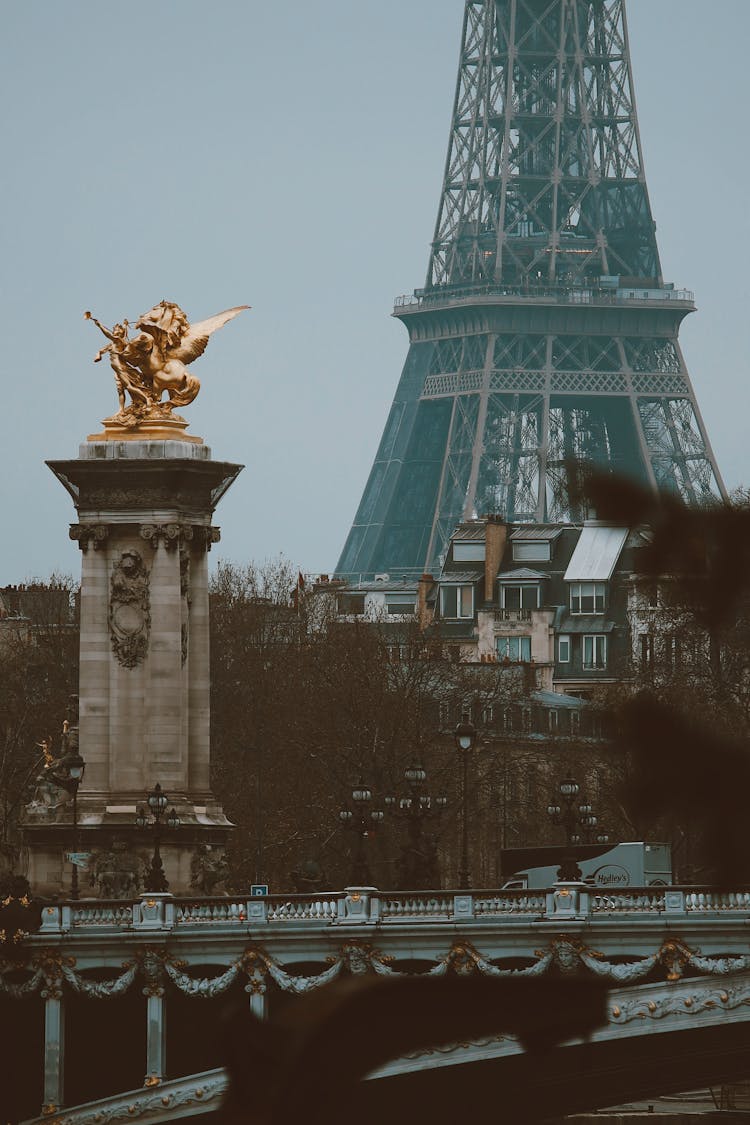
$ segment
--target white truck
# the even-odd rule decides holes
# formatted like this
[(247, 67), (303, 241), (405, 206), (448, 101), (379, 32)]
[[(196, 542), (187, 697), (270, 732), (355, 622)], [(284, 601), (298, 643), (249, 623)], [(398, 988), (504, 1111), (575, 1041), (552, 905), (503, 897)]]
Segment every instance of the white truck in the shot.
[(631, 886), (638, 887), (670, 885), (673, 881), (671, 853), (671, 845), (664, 843), (627, 842), (614, 845), (577, 845), (570, 848), (550, 848), (506, 849), (501, 854), (502, 888), (546, 889), (558, 881), (557, 871), (564, 857), (573, 856), (581, 871), (583, 881), (603, 889), (614, 889)]

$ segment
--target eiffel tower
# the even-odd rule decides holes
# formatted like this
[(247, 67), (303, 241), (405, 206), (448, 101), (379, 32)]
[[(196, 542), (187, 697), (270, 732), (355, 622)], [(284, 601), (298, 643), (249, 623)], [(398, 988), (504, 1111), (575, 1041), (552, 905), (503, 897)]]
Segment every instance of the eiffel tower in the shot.
[(594, 463), (699, 504), (725, 494), (677, 340), (680, 323), (695, 308), (693, 294), (663, 280), (643, 165), (633, 89), (624, 0), (466, 0), (459, 68), (444, 180), (425, 287), (397, 300), (394, 313), (409, 329), (409, 351), (378, 453), (336, 573), (367, 576), (382, 571), (412, 576), (435, 567), (456, 523), (490, 511), (516, 522), (574, 522), (588, 515), (572, 503), (567, 470), (576, 460)]

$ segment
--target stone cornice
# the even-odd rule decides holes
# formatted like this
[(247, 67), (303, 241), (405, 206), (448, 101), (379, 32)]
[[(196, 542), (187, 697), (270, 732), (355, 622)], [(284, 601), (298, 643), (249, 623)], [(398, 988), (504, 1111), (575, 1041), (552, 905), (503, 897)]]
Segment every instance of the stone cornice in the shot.
[(80, 515), (89, 513), (93, 515), (107, 510), (141, 512), (162, 508), (188, 513), (202, 510), (211, 512), (242, 470), (242, 466), (232, 463), (212, 461), (196, 461), (175, 458), (171, 459), (137, 460), (124, 459), (51, 461), (47, 463), (72, 497)]

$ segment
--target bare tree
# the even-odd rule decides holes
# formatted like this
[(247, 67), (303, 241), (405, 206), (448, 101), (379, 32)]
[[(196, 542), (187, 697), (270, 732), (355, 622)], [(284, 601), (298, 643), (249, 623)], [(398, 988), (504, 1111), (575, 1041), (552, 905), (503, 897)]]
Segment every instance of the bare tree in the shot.
[(36, 579), (22, 586), (0, 588), (0, 779), (0, 853), (5, 870), (12, 870), (17, 866), (20, 850), (19, 816), (30, 795), (36, 773), (44, 759), (42, 741), (59, 737), (69, 696), (77, 692), (78, 672), (78, 588), (70, 577), (54, 575), (47, 581)]

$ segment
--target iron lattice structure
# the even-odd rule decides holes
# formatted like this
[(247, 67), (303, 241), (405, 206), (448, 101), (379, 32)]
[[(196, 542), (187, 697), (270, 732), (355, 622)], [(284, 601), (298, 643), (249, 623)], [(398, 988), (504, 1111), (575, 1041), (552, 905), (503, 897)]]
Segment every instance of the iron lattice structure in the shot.
[(633, 91), (624, 0), (466, 0), (452, 128), (426, 286), (397, 301), (394, 312), (409, 328), (410, 349), (376, 460), (338, 568), (338, 574), (415, 573), (434, 568), (456, 523), (481, 513), (500, 512), (514, 522), (566, 522), (584, 517), (571, 501), (568, 474), (574, 461), (590, 462), (699, 503), (725, 495), (698, 409), (678, 340), (680, 322), (694, 307), (693, 294), (663, 281), (644, 171)]

